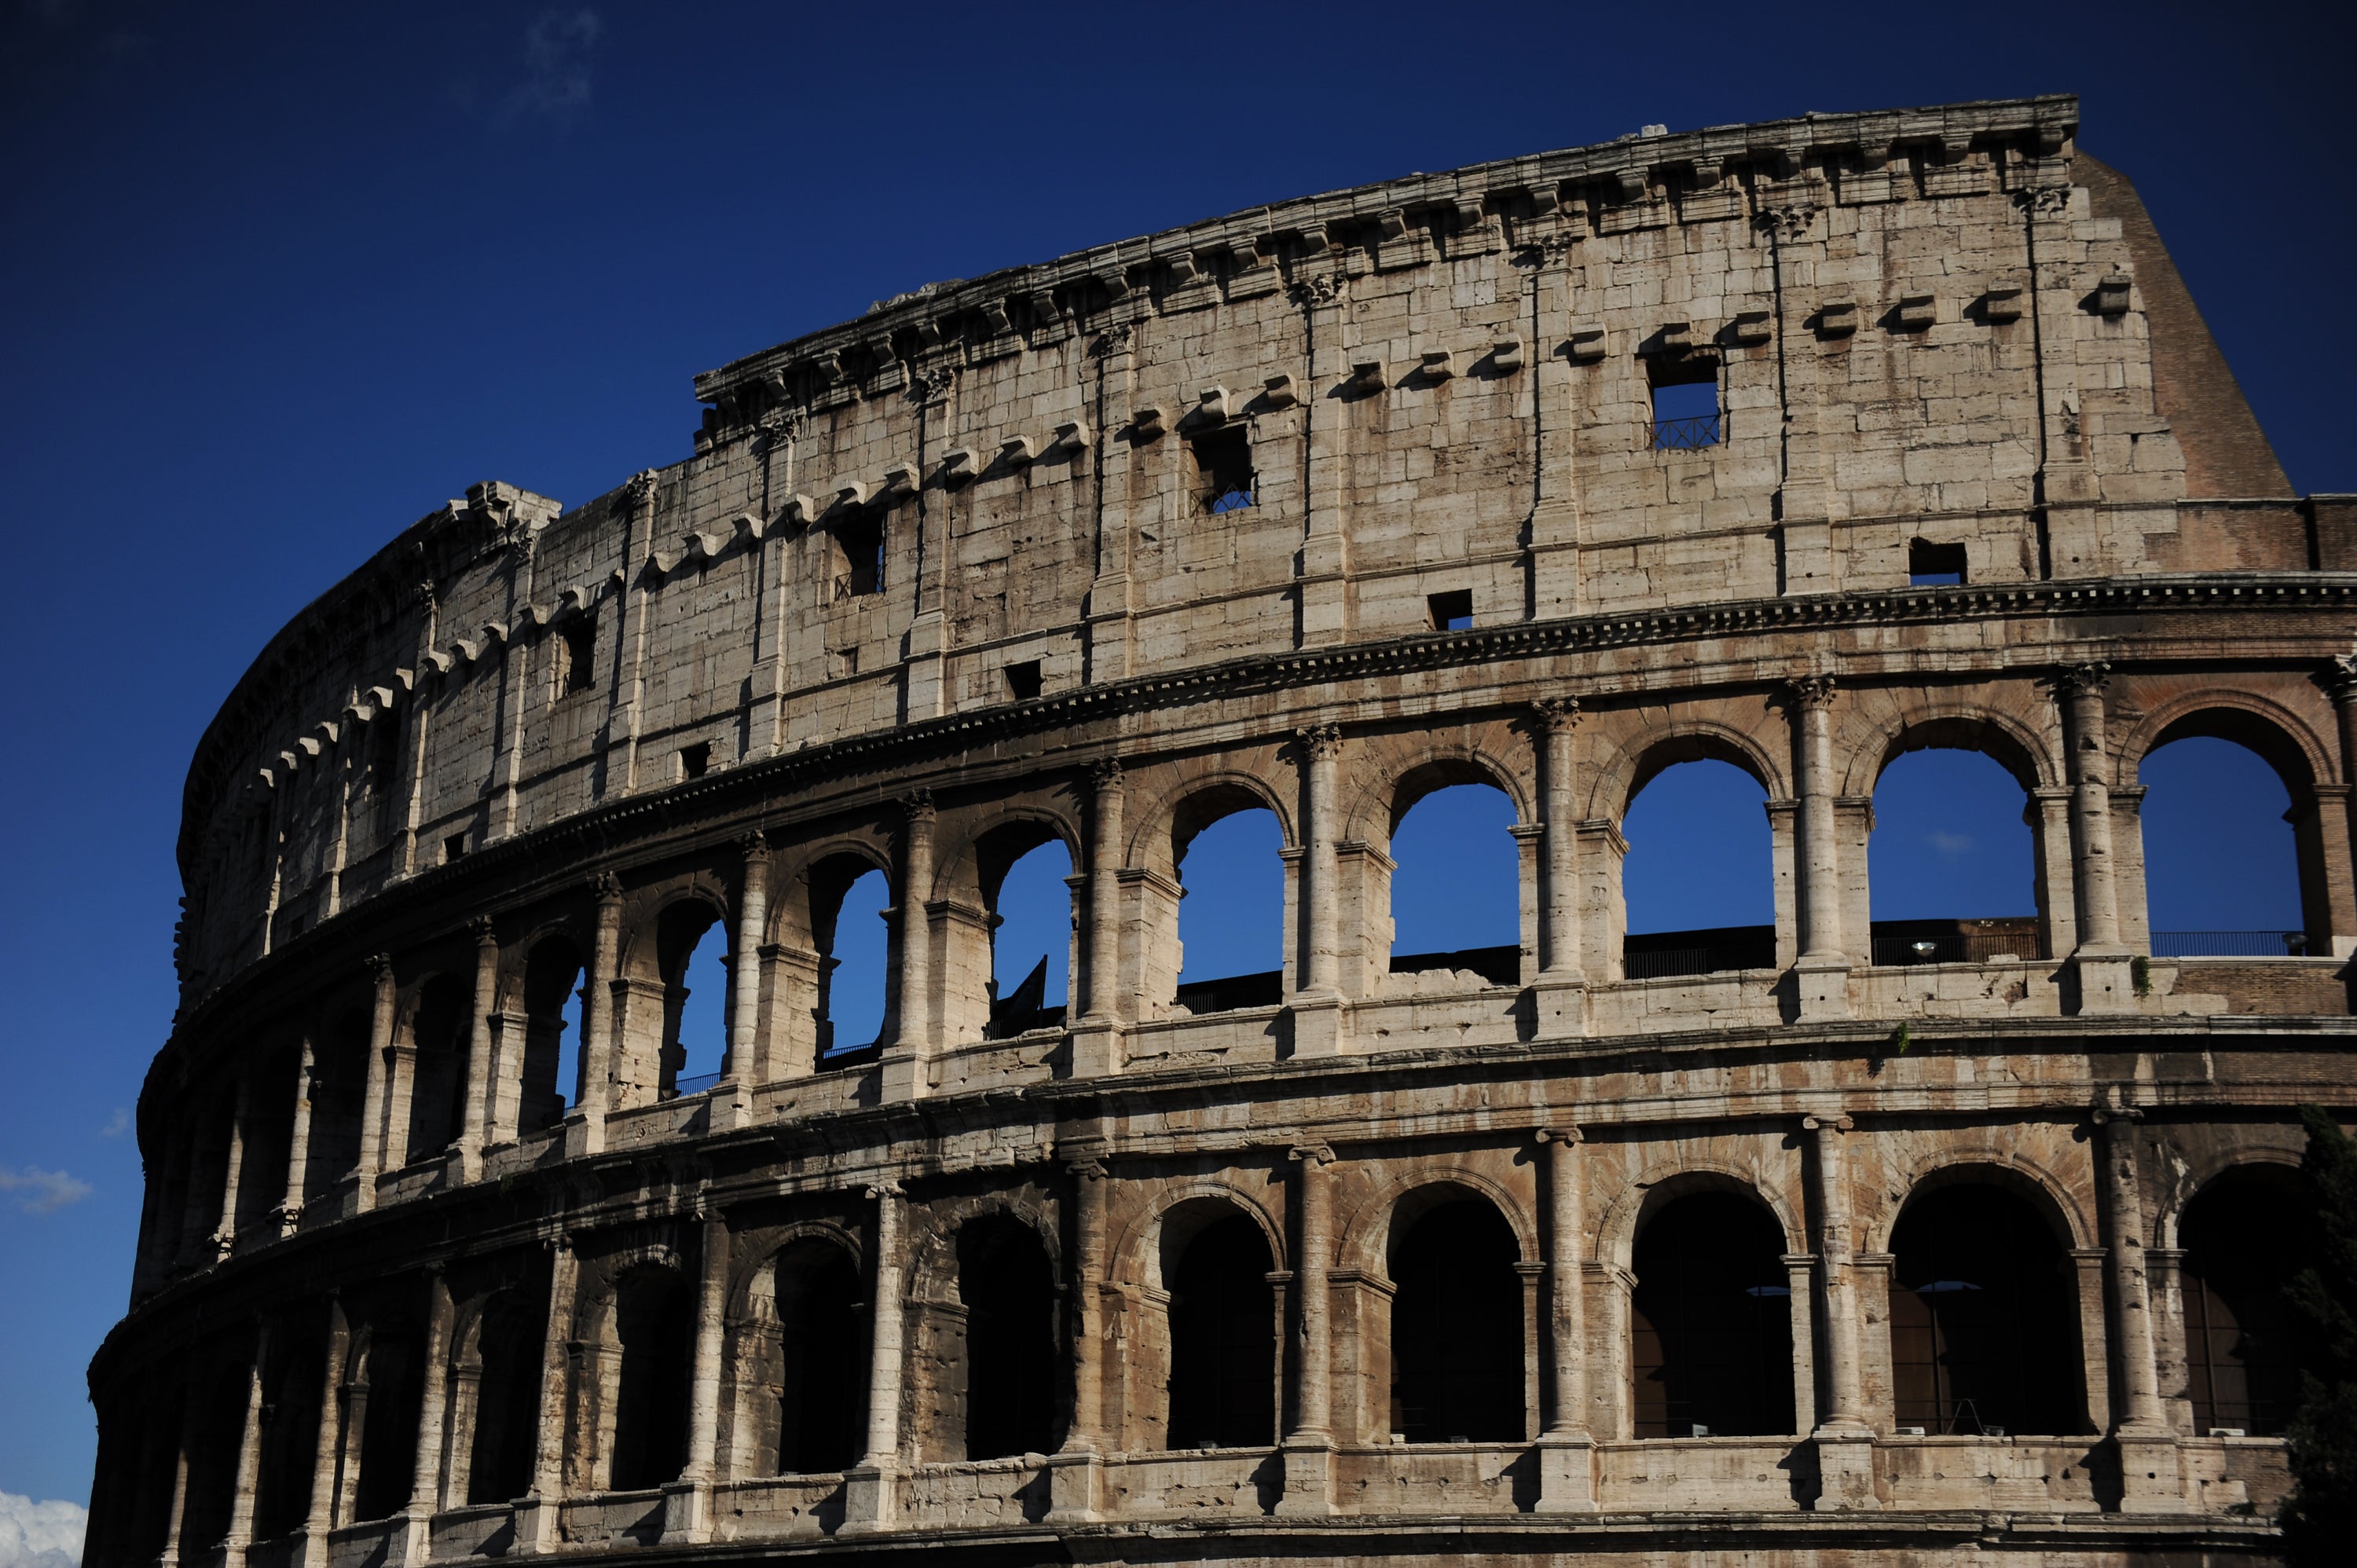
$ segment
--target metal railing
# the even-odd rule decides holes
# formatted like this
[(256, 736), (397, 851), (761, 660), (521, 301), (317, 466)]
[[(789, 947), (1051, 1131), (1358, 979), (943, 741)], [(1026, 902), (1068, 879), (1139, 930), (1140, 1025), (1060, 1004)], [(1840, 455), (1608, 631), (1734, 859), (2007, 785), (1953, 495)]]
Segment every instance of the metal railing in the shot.
[(1649, 422), (1649, 446), (1653, 450), (1695, 449), (1721, 444), (1723, 437), (1723, 414), (1707, 415)]
[(2243, 931), (2153, 931), (2150, 936), (2150, 953), (2156, 957), (2286, 957), (2309, 956), (2308, 936), (2304, 931), (2246, 930)]
[(1239, 488), (1211, 492), (1202, 499), (1203, 510), (1207, 515), (1216, 515), (1252, 507), (1255, 504), (1254, 491), (1249, 488)]
[(2034, 935), (2009, 933), (1952, 934), (1923, 937), (1872, 937), (1872, 964), (1878, 966), (1987, 962), (2004, 959), (2040, 959), (2040, 944)]
[(1775, 950), (1772, 937), (1764, 942), (1746, 942), (1704, 947), (1624, 950), (1622, 967), (1624, 978), (1631, 981), (1676, 977), (1750, 969), (1774, 968)]
[(721, 1073), (715, 1072), (675, 1079), (674, 1097), (683, 1098), (704, 1092), (716, 1087), (721, 1079)]

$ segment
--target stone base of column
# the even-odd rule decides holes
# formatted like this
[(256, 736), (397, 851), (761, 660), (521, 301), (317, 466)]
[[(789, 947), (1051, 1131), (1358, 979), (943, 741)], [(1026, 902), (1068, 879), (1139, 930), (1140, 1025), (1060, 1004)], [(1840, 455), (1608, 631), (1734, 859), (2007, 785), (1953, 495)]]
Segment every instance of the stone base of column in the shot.
[(1063, 1076), (1077, 1078), (1106, 1077), (1121, 1070), (1124, 1066), (1124, 1036), (1117, 1021), (1105, 1015), (1085, 1016), (1071, 1027), (1068, 1069)]
[(1542, 1435), (1537, 1446), (1538, 1494), (1534, 1511), (1541, 1513), (1563, 1513), (1594, 1511), (1598, 1507), (1595, 1480), (1595, 1442), (1587, 1433)]
[(1874, 1487), (1875, 1446), (1871, 1432), (1821, 1426), (1811, 1440), (1818, 1465), (1819, 1492), (1811, 1508), (1816, 1511), (1870, 1511), (1882, 1507)]
[(845, 1510), (843, 1530), (853, 1533), (891, 1529), (897, 1520), (900, 1469), (895, 1465), (862, 1466), (845, 1471)]
[(1274, 1512), (1285, 1518), (1323, 1518), (1334, 1513), (1334, 1450), (1329, 1437), (1292, 1437), (1283, 1443), (1280, 1452), (1284, 1480), (1283, 1493)]
[(1535, 1038), (1557, 1038), (1585, 1035), (1587, 1025), (1587, 981), (1581, 970), (1542, 972), (1531, 984)]
[(419, 1508), (406, 1515), (388, 1540), (382, 1563), (415, 1568), (429, 1562), (432, 1556), (431, 1511)]
[(713, 1540), (713, 1501), (711, 1483), (707, 1480), (694, 1481), (683, 1480), (671, 1483), (663, 1487), (663, 1523), (660, 1541), (662, 1544), (706, 1543)]
[(1102, 1513), (1103, 1472), (1101, 1456), (1089, 1449), (1057, 1453), (1048, 1458), (1049, 1509), (1045, 1520), (1051, 1524), (1084, 1523), (1098, 1519)]
[(1347, 1004), (1338, 992), (1297, 994), (1288, 1007), (1291, 1027), (1290, 1056), (1297, 1058), (1329, 1057), (1346, 1053), (1349, 1047), (1349, 1014)]
[(1851, 1015), (1847, 988), (1851, 967), (1846, 956), (1834, 955), (1803, 955), (1795, 961), (1792, 970), (1799, 1021), (1809, 1022), (1847, 1019)]
[(2122, 950), (2094, 950), (2083, 946), (2072, 958), (2067, 970), (2075, 996), (2070, 999), (2073, 1012), (2081, 1015), (2113, 1015), (2135, 1014), (2139, 1011), (2134, 972), (2136, 955)]
[(483, 1160), (481, 1148), (461, 1143), (449, 1150), (445, 1160), (444, 1181), (447, 1187), (469, 1185), (481, 1179)]
[(742, 1127), (749, 1122), (751, 1115), (751, 1094), (743, 1083), (717, 1084), (707, 1095), (707, 1132), (716, 1133)]
[(2122, 1490), (2120, 1509), (2123, 1513), (2180, 1513), (2190, 1511), (2178, 1444), (2172, 1434), (2121, 1431), (2115, 1438), (2121, 1470)]
[[(329, 1559), (329, 1541), (326, 1530), (307, 1528), (299, 1545), (289, 1560), (290, 1568), (327, 1568)], [(521, 1543), (522, 1513), (518, 1512), (518, 1540)]]
[(878, 1063), (879, 1098), (885, 1103), (908, 1102), (925, 1096), (930, 1091), (929, 1069), (924, 1051), (914, 1043), (896, 1043), (881, 1051)]
[(560, 1504), (555, 1498), (534, 1497), (524, 1498), (516, 1504), (513, 1512), (513, 1551), (519, 1553), (536, 1553), (552, 1552), (561, 1547)]

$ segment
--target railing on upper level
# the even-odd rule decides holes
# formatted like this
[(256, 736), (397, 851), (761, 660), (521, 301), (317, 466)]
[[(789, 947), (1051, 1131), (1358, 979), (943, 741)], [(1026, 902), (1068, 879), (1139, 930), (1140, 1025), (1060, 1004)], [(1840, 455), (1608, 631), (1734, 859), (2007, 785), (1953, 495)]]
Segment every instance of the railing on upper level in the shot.
[(2309, 955), (2309, 939), (2305, 931), (2258, 930), (2155, 931), (2150, 934), (2149, 950), (2154, 957), (2302, 957)]
[(1649, 446), (1653, 450), (1696, 449), (1722, 444), (1724, 414), (1713, 414), (1649, 422)]
[(2050, 956), (2036, 916), (1980, 918), (1889, 920), (1872, 921), (1869, 939), (1870, 963), (1878, 967), (2041, 960)]
[(1630, 935), (1623, 940), (1622, 976), (1631, 981), (1679, 977), (1739, 970), (1773, 968), (1777, 960), (1774, 926), (1763, 925)]

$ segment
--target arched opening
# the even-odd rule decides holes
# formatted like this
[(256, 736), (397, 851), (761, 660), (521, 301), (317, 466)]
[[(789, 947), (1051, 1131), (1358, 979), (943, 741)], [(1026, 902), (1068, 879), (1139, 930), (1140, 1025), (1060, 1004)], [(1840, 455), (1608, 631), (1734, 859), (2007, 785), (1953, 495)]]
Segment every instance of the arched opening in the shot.
[(542, 1342), (541, 1315), (533, 1311), (521, 1292), (503, 1289), (486, 1303), (475, 1338), (474, 1356), (478, 1376), (471, 1451), (467, 1456), (466, 1499), (469, 1505), (504, 1501), (523, 1496), (531, 1487), (538, 1425)]
[(880, 1040), (888, 1013), (891, 938), (886, 917), (891, 904), (891, 890), (885, 873), (856, 856), (837, 854), (814, 866), (808, 875), (813, 942), (818, 954), (815, 1004), (816, 1048), (822, 1062), (852, 1060)]
[(355, 1005), (338, 1013), (314, 1046), (314, 1071), (311, 1088), (311, 1118), (304, 1190), (306, 1202), (323, 1197), (356, 1170), (359, 1161), (366, 1092), (371, 1023), (368, 1008)]
[(523, 985), (524, 1040), (518, 1130), (525, 1133), (554, 1126), (564, 1118), (568, 1103), (578, 1101), (579, 984), (585, 968), (577, 946), (565, 935), (550, 935), (534, 943), (527, 955)]
[(293, 1131), (295, 1097), (300, 1091), (298, 1047), (290, 1044), (273, 1050), (248, 1070), (237, 1190), (231, 1206), (233, 1233), (242, 1240), (276, 1235), (279, 1207), (285, 1201), (288, 1161)]
[(687, 899), (665, 908), (657, 923), (657, 961), (664, 985), (664, 1030), (659, 1092), (664, 1097), (702, 1092), (718, 1081), (726, 1051), (731, 997), (726, 955), (727, 934), (718, 908), (699, 899)]
[(1937, 731), (1912, 732), (1875, 781), (1868, 843), (1872, 962), (1882, 965), (1989, 961), (2005, 957), (2037, 959), (2049, 955), (2040, 916), (2037, 848), (2027, 791), (2016, 772), (1987, 753), (1946, 743), (1950, 737)]
[(1209, 1205), (1199, 1227), (1181, 1238), (1171, 1233), (1172, 1219), (1166, 1219), (1164, 1280), (1170, 1294), (1167, 1442), (1170, 1448), (1267, 1446), (1275, 1441), (1276, 1326), (1270, 1248), (1258, 1223), (1223, 1204)]
[(808, 1475), (839, 1471), (857, 1464), (864, 1445), (869, 1348), (865, 1327), (864, 1286), (857, 1262), (844, 1246), (813, 1236), (790, 1242), (775, 1258), (771, 1280), (779, 1337), (772, 1382), (776, 1391), (778, 1429), (773, 1467), (779, 1475)]
[(2188, 1394), (2198, 1434), (2226, 1430), (2255, 1437), (2286, 1433), (2300, 1392), (2293, 1318), (2284, 1289), (2310, 1251), (2300, 1217), (2307, 1211), (2298, 1172), (2282, 1165), (2251, 1165), (2232, 1169), (2211, 1182), (2190, 1202), (2179, 1225)]
[(1685, 740), (1653, 749), (1637, 770), (1620, 831), (1627, 848), (1620, 868), (1623, 978), (1637, 980), (1773, 966), (1777, 963), (1772, 835), (1762, 809), (1767, 789), (1751, 772), (1702, 740)]
[(192, 1380), (192, 1388), (201, 1391), (189, 1437), (187, 1482), (181, 1536), (183, 1547), (198, 1552), (218, 1546), (226, 1533), (235, 1504), (238, 1465), (248, 1399), (249, 1359), (236, 1350), (224, 1346), (217, 1350), (199, 1350), (194, 1359), (204, 1370)]
[(991, 972), (986, 1037), (1006, 1038), (1031, 1029), (1060, 1026), (1067, 1014), (1075, 913), (1070, 882), (1073, 869), (1069, 847), (1042, 824), (1026, 822), (1007, 826), (985, 836), (977, 845), (979, 889), (991, 926)]
[(1784, 1234), (1773, 1213), (1751, 1196), (1707, 1189), (1672, 1198), (1645, 1222), (1633, 1247), (1632, 1338), (1635, 1435), (1641, 1438), (1786, 1434), (1795, 1428), (1790, 1285), (1782, 1260)]
[(361, 1362), (361, 1386), (366, 1407), (358, 1414), (362, 1437), (353, 1516), (361, 1520), (385, 1519), (405, 1508), (413, 1492), (417, 1432), (425, 1372), (420, 1337), (414, 1326), (400, 1323), (371, 1331)]
[(264, 1402), (254, 1523), (255, 1540), (268, 1540), (300, 1528), (307, 1515), (311, 1496), (326, 1345), (317, 1333), (282, 1324), (274, 1333), (264, 1366)]
[(1282, 829), (1275, 813), (1253, 794), (1238, 787), (1221, 787), (1189, 797), (1174, 819), (1171, 857), (1182, 892), (1176, 918), (1179, 961), (1173, 994), (1178, 1010), (1197, 1015), (1279, 1004), (1285, 990), (1286, 908)]
[(2139, 808), (2145, 892), (2152, 952), (2157, 956), (2280, 956), (2330, 953), (2330, 920), (2315, 798), (2305, 760), (2280, 732), (2252, 715), (2233, 711), (2210, 711), (2183, 717), (2165, 729), (2139, 765), (2138, 780), (2147, 791)]
[(1386, 882), (1383, 898), (1365, 897), (1367, 906), (1391, 911), (1389, 972), (1467, 971), (1502, 986), (1521, 982), (1523, 929), (1520, 852), (1511, 832), (1518, 818), (1512, 797), (1485, 777), (1466, 778), (1467, 768), (1433, 770), (1402, 781), (1390, 832), (1389, 872), (1370, 857), (1363, 875), (1369, 883)]
[(976, 1218), (960, 1229), (957, 1239), (960, 1299), (965, 1309), (965, 1458), (974, 1460), (1053, 1450), (1059, 1375), (1054, 1277), (1048, 1253), (1035, 1232), (1009, 1216)]
[(1413, 1204), (1395, 1218), (1388, 1265), (1395, 1291), (1392, 1307), (1392, 1430), (1413, 1443), (1504, 1442), (1524, 1437), (1524, 1316), (1517, 1238), (1491, 1203), (1440, 1190), (1437, 1203), (1411, 1218)]
[(613, 1330), (619, 1351), (615, 1385), (610, 1486), (618, 1491), (657, 1487), (677, 1477), (685, 1464), (694, 1333), (694, 1293), (679, 1273), (662, 1266), (642, 1266), (627, 1272), (618, 1283), (613, 1306)]
[(1964, 1181), (1935, 1187), (1910, 1199), (1892, 1233), (1893, 1266), (1889, 1313), (1895, 1422), (1930, 1434), (2062, 1434), (2080, 1430), (2079, 1345), (2072, 1268), (2053, 1227), (2026, 1198), (1992, 1183)]
[(434, 1156), (455, 1142), (467, 1122), (468, 1053), (472, 1034), (469, 983), (457, 975), (434, 976), (423, 987), (409, 1026), (414, 1056), (406, 1161), (412, 1163)]

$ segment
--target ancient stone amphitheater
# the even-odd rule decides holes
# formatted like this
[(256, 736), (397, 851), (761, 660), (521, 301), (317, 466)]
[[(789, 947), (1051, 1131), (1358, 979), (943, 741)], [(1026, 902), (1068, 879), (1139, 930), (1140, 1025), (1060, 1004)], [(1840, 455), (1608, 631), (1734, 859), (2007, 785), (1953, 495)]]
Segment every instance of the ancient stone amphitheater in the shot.
[[(90, 1563), (382, 1565), (525, 1552), (741, 1561), (877, 1552), (978, 1563), (1599, 1561), (2189, 1563), (2267, 1555), (2285, 1477), (2281, 1231), (2301, 1100), (2350, 1101), (2357, 499), (2294, 497), (2129, 184), (2075, 149), (2076, 102), (2057, 97), (1661, 134), (1298, 200), (920, 293), (700, 377), (694, 456), (576, 508), (492, 482), (419, 520), (276, 635), (205, 734), (185, 791), (180, 1012), (139, 1105), (148, 1186), (131, 1309), (90, 1370), (101, 1430)], [(2236, 740), (2271, 762), (2291, 798), (2306, 929), (2240, 956), (2148, 929), (2137, 777), (2148, 751), (2187, 735)], [(2018, 781), (2038, 870), (2034, 918), (1877, 925), (1866, 875), (1878, 776), (1921, 747), (1981, 751)], [(1627, 935), (1621, 818), (1664, 767), (1727, 760), (1765, 789), (1773, 928)], [(1474, 780), (1512, 799), (1520, 945), (1394, 954), (1392, 836), (1422, 795)], [(1195, 835), (1239, 811), (1274, 814), (1286, 940), (1271, 973), (1181, 978), (1178, 907)], [(992, 931), (1010, 865), (1057, 845), (1072, 864), (1069, 1010), (994, 979)], [(881, 1034), (834, 1028), (845, 889), (888, 878)], [(726, 947), (726, 1058), (715, 1081), (682, 1072), (687, 954)]]

